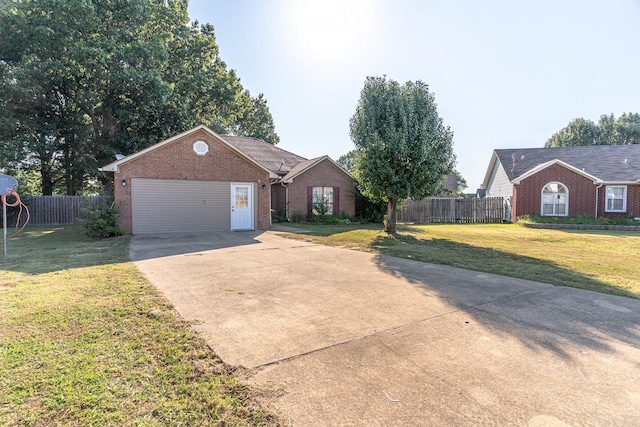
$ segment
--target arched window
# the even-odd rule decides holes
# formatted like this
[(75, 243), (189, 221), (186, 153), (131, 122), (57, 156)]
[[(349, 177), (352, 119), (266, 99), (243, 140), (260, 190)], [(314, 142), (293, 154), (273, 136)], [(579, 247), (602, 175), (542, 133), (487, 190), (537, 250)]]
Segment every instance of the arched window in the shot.
[(563, 184), (559, 182), (549, 182), (542, 190), (541, 215), (544, 216), (568, 216), (568, 209), (569, 193), (567, 187)]

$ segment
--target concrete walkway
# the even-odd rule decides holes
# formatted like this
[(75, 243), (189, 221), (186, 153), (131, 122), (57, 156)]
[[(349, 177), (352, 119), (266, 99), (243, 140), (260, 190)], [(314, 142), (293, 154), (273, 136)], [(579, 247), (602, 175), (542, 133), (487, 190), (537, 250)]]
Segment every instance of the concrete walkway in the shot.
[(342, 425), (405, 426), (409, 425), (640, 426), (640, 301), (636, 300), (314, 244), (283, 238), (270, 231), (197, 235), (134, 236), (130, 254), (140, 270), (175, 304), (176, 310), (198, 330), (225, 362), (250, 368), (249, 382), (261, 389), (292, 425)]

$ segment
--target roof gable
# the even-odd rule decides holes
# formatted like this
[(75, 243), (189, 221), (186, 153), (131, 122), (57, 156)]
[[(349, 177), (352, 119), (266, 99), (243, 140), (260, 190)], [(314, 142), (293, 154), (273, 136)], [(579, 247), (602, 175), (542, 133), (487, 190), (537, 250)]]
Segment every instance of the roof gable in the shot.
[(124, 157), (98, 169), (99, 171), (113, 172), (117, 172), (122, 164), (127, 163), (140, 157), (150, 152), (158, 149), (172, 143), (198, 131), (204, 131), (219, 143), (224, 145), (238, 155), (266, 172), (268, 172), (271, 178), (276, 178), (279, 176), (273, 172), (250, 156), (246, 154), (228, 142), (219, 135), (204, 125), (199, 125), (199, 126), (174, 136), (137, 152)]
[(521, 181), (551, 166), (557, 164), (566, 168), (593, 181), (596, 184), (602, 183), (602, 180), (583, 171), (558, 159), (552, 160), (537, 166), (524, 173), (513, 180), (511, 182), (515, 184), (520, 184)]
[(340, 171), (346, 175), (351, 179), (353, 178), (345, 169), (340, 166), (327, 155), (301, 162), (297, 165), (287, 174), (281, 180), (286, 183), (291, 183), (298, 176), (304, 173), (310, 169), (324, 161), (328, 161), (333, 165)]
[(522, 179), (525, 174), (531, 174), (550, 166), (549, 162), (560, 162), (564, 166), (594, 180), (594, 182), (637, 182), (640, 178), (640, 145), (608, 145), (606, 146), (588, 146), (520, 149), (498, 149), (494, 151), (485, 178), (485, 184), (493, 168), (500, 164), (511, 182), (517, 179)]

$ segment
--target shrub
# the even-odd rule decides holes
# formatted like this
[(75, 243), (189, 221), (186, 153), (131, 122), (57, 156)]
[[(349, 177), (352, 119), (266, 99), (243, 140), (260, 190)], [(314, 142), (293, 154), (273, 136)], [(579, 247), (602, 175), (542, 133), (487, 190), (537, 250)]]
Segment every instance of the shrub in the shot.
[(547, 217), (535, 216), (522, 216), (517, 219), (520, 221), (536, 223), (557, 224), (570, 224), (593, 225), (638, 225), (638, 223), (631, 218), (623, 217), (615, 217), (611, 218), (607, 217), (602, 217), (596, 218), (588, 216), (564, 217), (555, 217), (551, 216)]
[(85, 208), (84, 211), (87, 219), (81, 222), (85, 230), (85, 234), (91, 238), (107, 238), (122, 235), (122, 230), (117, 225), (117, 221), (119, 214), (119, 210), (112, 204), (104, 203), (94, 207)]
[(302, 222), (306, 216), (299, 212), (296, 212), (291, 215), (291, 222), (298, 223)]

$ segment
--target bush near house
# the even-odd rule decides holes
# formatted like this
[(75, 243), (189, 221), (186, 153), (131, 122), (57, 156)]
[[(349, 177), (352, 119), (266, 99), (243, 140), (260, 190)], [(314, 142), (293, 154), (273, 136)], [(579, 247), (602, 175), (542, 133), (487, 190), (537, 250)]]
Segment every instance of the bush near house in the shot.
[(596, 225), (624, 225), (635, 226), (640, 225), (640, 221), (634, 219), (632, 215), (628, 217), (602, 217), (596, 218), (589, 216), (563, 217), (557, 217), (525, 216), (519, 217), (518, 221), (546, 224), (573, 224)]

